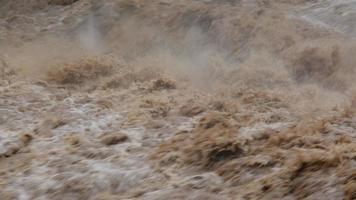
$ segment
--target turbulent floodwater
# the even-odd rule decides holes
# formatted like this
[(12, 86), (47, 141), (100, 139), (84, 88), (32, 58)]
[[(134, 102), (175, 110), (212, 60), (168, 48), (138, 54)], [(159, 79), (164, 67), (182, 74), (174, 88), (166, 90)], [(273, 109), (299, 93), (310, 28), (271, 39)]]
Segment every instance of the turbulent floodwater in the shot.
[(356, 199), (356, 154), (355, 82), (356, 44), (354, 40), (356, 1), (346, 0), (195, 0), (107, 0), (103, 1), (85, 0), (0, 0), (0, 199), (74, 199), (106, 200), (111, 199), (143, 199), (147, 200), (174, 199), (327, 199)]

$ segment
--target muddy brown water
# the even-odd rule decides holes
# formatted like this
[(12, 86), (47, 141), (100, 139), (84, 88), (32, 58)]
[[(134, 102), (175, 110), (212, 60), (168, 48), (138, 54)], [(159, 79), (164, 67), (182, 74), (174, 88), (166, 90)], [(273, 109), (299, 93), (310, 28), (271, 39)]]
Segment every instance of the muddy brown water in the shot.
[(334, 1), (261, 1), (191, 1), (155, 0), (150, 2), (141, 0), (95, 1), (84, 0), (72, 1), (37, 1), (5, 0), (0, 3), (0, 199), (148, 199), (352, 199), (356, 198), (355, 164), (355, 120), (354, 67), (355, 1), (348, 0)]

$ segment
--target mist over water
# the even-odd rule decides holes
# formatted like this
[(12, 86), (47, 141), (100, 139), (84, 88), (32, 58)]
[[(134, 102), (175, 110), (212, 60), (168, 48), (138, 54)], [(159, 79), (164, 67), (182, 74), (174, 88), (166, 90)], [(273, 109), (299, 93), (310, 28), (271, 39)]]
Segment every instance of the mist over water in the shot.
[(91, 14), (90, 14), (85, 21), (83, 26), (79, 31), (79, 39), (80, 43), (84, 46), (84, 48), (91, 52), (97, 53), (101, 53), (104, 52), (105, 48), (105, 43), (104, 45), (103, 37), (100, 31), (97, 26), (95, 17)]

